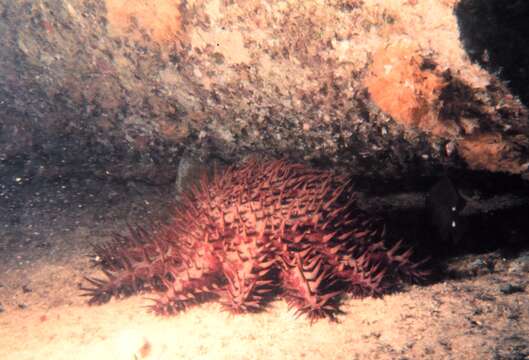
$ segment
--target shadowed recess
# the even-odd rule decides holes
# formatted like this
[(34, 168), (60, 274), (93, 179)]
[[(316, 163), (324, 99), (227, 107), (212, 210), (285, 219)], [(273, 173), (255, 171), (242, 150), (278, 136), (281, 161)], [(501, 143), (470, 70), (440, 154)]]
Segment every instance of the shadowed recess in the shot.
[(529, 89), (527, 85), (529, 81), (529, 48), (526, 43), (529, 36), (529, 29), (526, 22), (529, 17), (529, 2), (522, 0), (461, 0), (454, 10), (458, 20), (463, 44), (470, 58), (492, 73), (497, 73), (502, 80), (506, 81), (513, 92), (518, 95), (524, 104), (529, 105)]

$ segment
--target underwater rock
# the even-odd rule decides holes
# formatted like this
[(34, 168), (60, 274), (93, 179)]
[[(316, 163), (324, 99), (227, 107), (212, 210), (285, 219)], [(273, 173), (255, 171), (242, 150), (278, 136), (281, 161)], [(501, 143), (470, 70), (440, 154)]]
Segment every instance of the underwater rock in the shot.
[[(177, 175), (178, 160), (185, 151), (204, 160), (213, 154), (232, 163), (252, 153), (287, 154), (293, 159), (331, 164), (349, 168), (357, 175), (389, 179), (411, 174), (436, 175), (439, 165), (527, 175), (529, 164), (529, 129), (527, 105), (521, 102), (491, 68), (489, 72), (470, 61), (459, 32), (455, 1), (401, 2), (356, 1), (304, 2), (248, 2), (231, 4), (210, 0), (193, 2), (166, 0), (155, 1), (81, 0), (46, 2), (0, 0), (0, 37), (5, 40), (0, 55), (0, 119), (0, 176), (19, 171), (23, 179), (94, 175), (106, 179), (137, 180), (155, 184), (171, 184)], [(511, 7), (500, 6), (504, 13)]]

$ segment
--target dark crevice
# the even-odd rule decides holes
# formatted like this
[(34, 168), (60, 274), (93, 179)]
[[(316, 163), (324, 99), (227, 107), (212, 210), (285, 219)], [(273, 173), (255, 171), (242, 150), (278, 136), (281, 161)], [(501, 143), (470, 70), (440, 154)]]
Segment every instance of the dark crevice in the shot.
[(518, 96), (525, 105), (529, 105), (529, 47), (526, 42), (529, 37), (529, 28), (526, 23), (529, 18), (529, 2), (525, 0), (461, 0), (456, 7), (455, 12), (459, 24), (461, 40), (471, 60), (478, 63), (490, 72), (499, 76), (508, 86), (514, 94)]

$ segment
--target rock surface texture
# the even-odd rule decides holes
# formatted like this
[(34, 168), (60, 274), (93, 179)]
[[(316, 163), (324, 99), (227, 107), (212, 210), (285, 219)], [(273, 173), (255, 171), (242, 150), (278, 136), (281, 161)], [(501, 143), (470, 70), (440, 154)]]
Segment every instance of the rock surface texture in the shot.
[(198, 0), (194, 1), (162, 0), (150, 3), (137, 0), (112, 0), (16, 1), (0, 0), (0, 36), (3, 40), (0, 56), (0, 174), (14, 174), (22, 179), (37, 175), (54, 177), (73, 172), (162, 183), (176, 178), (176, 163), (185, 151), (199, 158), (214, 156), (231, 161), (259, 151), (274, 155), (287, 152), (293, 159), (341, 165), (358, 174), (388, 178), (417, 174), (433, 175), (445, 166), (528, 175), (529, 159), (527, 91), (522, 82), (527, 76), (527, 59), (503, 64), (510, 50), (515, 58), (526, 59), (521, 48), (524, 30), (514, 22), (528, 8), (522, 1), (503, 6), (499, 1), (457, 0), (245, 1)]

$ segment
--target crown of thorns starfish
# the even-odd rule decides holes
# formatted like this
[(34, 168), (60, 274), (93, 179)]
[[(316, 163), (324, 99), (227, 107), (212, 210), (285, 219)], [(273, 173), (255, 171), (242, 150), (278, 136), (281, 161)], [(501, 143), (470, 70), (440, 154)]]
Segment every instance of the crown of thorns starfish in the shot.
[(403, 250), (400, 242), (388, 249), (384, 244), (384, 232), (377, 219), (373, 219), (357, 207), (358, 198), (351, 183), (336, 173), (280, 160), (260, 161), (252, 159), (239, 166), (231, 167), (209, 178), (205, 175), (197, 186), (184, 196), (180, 206), (175, 208), (171, 222), (166, 225), (132, 228), (128, 236), (114, 235), (113, 241), (100, 245), (93, 245), (96, 262), (105, 278), (85, 278), (89, 285), (81, 287), (91, 304), (107, 302), (112, 296), (119, 297), (146, 290), (157, 294), (150, 308), (157, 314), (174, 314), (194, 304), (217, 298), (226, 308), (235, 313), (261, 311), (270, 300), (279, 295), (299, 314), (305, 314), (312, 319), (328, 316), (333, 319), (338, 312), (341, 296), (348, 293), (358, 296), (378, 296), (393, 289), (403, 281), (419, 281), (428, 274), (420, 268), (422, 263), (411, 261), (412, 250)]

